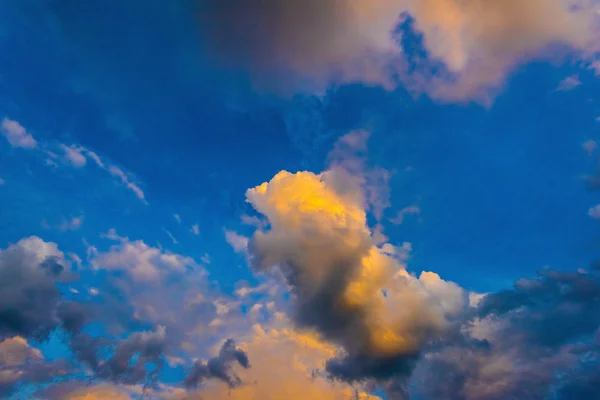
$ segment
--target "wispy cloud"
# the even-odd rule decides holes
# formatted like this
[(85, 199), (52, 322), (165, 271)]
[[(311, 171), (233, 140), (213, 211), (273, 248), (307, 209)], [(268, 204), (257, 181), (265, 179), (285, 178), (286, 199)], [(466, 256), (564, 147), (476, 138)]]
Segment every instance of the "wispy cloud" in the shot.
[(578, 75), (575, 75), (577, 74), (567, 77), (560, 82), (556, 90), (564, 92), (573, 90), (574, 89), (582, 84), (580, 80)]
[(68, 146), (64, 144), (59, 144), (60, 148), (64, 151), (64, 159), (73, 166), (79, 168), (85, 166), (88, 161), (83, 153), (84, 149), (82, 147), (71, 145), (73, 146)]

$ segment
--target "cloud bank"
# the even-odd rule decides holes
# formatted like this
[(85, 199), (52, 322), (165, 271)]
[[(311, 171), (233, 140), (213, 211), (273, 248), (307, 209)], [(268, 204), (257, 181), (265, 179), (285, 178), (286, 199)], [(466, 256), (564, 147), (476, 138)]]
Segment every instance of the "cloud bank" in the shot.
[[(488, 1), (472, 0), (386, 0), (375, 2), (365, 2), (358, 0), (309, 0), (300, 2), (289, 0), (250, 1), (222, 0), (196, 0), (199, 23), (205, 48), (211, 57), (224, 64), (247, 71), (261, 84), (271, 83), (280, 75), (279, 83), (290, 82), (300, 88), (322, 86), (332, 81), (359, 81), (386, 85), (389, 89), (402, 83), (413, 90), (428, 93), (437, 98), (448, 100), (462, 100), (482, 97), (502, 85), (508, 73), (521, 62), (539, 57), (551, 57), (555, 46), (567, 47), (584, 59), (592, 61), (596, 51), (597, 25), (596, 2), (585, 0), (535, 0), (524, 2), (517, 0)], [(408, 15), (414, 20), (414, 28), (423, 35), (428, 61), (420, 60), (411, 72), (409, 55), (403, 51), (398, 26)], [(432, 63), (442, 63), (445, 74), (434, 76), (427, 72)]]

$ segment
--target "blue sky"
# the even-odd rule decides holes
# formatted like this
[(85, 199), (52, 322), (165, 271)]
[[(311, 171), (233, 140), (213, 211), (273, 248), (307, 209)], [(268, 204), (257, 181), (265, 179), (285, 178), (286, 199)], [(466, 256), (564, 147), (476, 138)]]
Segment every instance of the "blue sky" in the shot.
[[(221, 10), (210, 0), (96, 2), (19, 0), (0, 4), (0, 119), (0, 249), (0, 267), (7, 271), (1, 286), (32, 297), (8, 304), (0, 314), (0, 353), (27, 352), (28, 362), (6, 362), (5, 372), (24, 371), (22, 378), (0, 382), (0, 394), (11, 399), (70, 398), (135, 398), (143, 392), (156, 399), (217, 398), (230, 388), (244, 398), (278, 399), (282, 392), (290, 396), (306, 376), (273, 382), (266, 365), (268, 340), (284, 354), (305, 356), (306, 370), (318, 370), (322, 379), (311, 383), (315, 398), (348, 399), (346, 390), (359, 390), (366, 399), (441, 398), (456, 399), (537, 398), (583, 399), (598, 378), (597, 315), (583, 328), (583, 309), (600, 310), (597, 294), (586, 293), (584, 306), (549, 289), (550, 303), (538, 299), (531, 282), (550, 289), (557, 281), (600, 289), (592, 264), (599, 256), (597, 170), (600, 108), (597, 64), (595, 2), (580, 2), (589, 8), (562, 10), (558, 0), (536, 0), (541, 16), (526, 14), (518, 39), (510, 35), (512, 28), (487, 24), (495, 15), (510, 20), (513, 8), (467, 9), (461, 17), (462, 43), (447, 20), (453, 0), (435, 1), (405, 10), (393, 0), (384, 1), (397, 13), (386, 31), (398, 50), (390, 57), (376, 40), (338, 32), (338, 15), (323, 5), (323, 19), (308, 19), (314, 1), (282, 17), (256, 6), (254, 15), (232, 2)], [(339, 231), (354, 237), (355, 206), (365, 214), (373, 249), (407, 274), (407, 285), (424, 298), (409, 319), (402, 310), (406, 298), (389, 296), (397, 336), (418, 334), (413, 348), (378, 359), (375, 322), (360, 321), (373, 343), (356, 343), (322, 320), (342, 323), (339, 311), (306, 288), (324, 285), (311, 268), (339, 268), (326, 253), (355, 254)], [(475, 354), (466, 344), (449, 343), (449, 330), (466, 325), (477, 331), (468, 338), (512, 354), (508, 365), (525, 365), (554, 378), (482, 377), (453, 365), (448, 349)], [(295, 174), (287, 180), (291, 195), (273, 177), (281, 171), (338, 172), (322, 179), (343, 207), (344, 227), (326, 231), (325, 207), (314, 215), (305, 200), (325, 195)], [(60, 290), (42, 311), (49, 333), (10, 324), (7, 309), (27, 314), (42, 291), (37, 283)], [(572, 326), (564, 341), (548, 345), (514, 310)], [(517, 307), (493, 312), (471, 301), (461, 312), (447, 311), (461, 297), (479, 298), (494, 311), (508, 293), (529, 298)], [(501, 331), (535, 342), (527, 347), (545, 351), (547, 364), (535, 364), (518, 345), (500, 341)], [(132, 366), (139, 357), (141, 369), (117, 371), (108, 362), (129, 347)], [(92, 336), (109, 343), (97, 352), (96, 364), (76, 349)], [(81, 307), (82, 325), (72, 330), (62, 315), (64, 303)], [(368, 19), (360, 8), (349, 27), (387, 23), (389, 10)], [(60, 276), (42, 275), (39, 265), (48, 256), (65, 270)], [(442, 376), (439, 392), (422, 390), (429, 369)], [(507, 381), (505, 393), (475, 392), (478, 385)], [(320, 345), (296, 348), (284, 333), (316, 340)], [(481, 370), (501, 362), (489, 354), (469, 363)], [(589, 345), (587, 364), (573, 355), (574, 344)], [(307, 236), (291, 222), (293, 214), (318, 233)], [(261, 22), (272, 30), (268, 35), (234, 17)], [(549, 303), (558, 309), (573, 307), (573, 315), (550, 315)], [(365, 357), (390, 369), (375, 371), (360, 363)], [(269, 180), (272, 189), (265, 194), (246, 192)], [(433, 319), (429, 301), (437, 302), (443, 314)], [(440, 283), (431, 285), (422, 271), (434, 271)], [(556, 18), (540, 32), (537, 18)], [(379, 299), (355, 306), (372, 312)], [(564, 379), (555, 377), (563, 369), (580, 371)], [(457, 389), (450, 377), (462, 373), (463, 385)], [(363, 56), (358, 45), (383, 52)], [(380, 290), (393, 291), (389, 278), (382, 279)], [(362, 284), (378, 273), (365, 267)], [(371, 55), (375, 61), (365, 70), (357, 67)], [(18, 263), (32, 275), (11, 273)], [(280, 17), (290, 28), (267, 24)], [(157, 375), (140, 371), (159, 365)], [(227, 30), (241, 35), (228, 43)]]

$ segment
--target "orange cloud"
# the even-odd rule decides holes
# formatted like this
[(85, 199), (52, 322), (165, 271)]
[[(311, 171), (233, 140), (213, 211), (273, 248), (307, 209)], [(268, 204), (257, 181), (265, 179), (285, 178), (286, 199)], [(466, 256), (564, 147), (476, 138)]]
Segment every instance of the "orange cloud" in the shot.
[(419, 280), (408, 273), (390, 245), (379, 247), (373, 243), (360, 196), (342, 196), (334, 189), (340, 187), (331, 181), (334, 177), (326, 172), (319, 175), (308, 172), (290, 173), (282, 170), (272, 180), (247, 191), (247, 200), (269, 220), (272, 229), (255, 233), (248, 246), (255, 271), (266, 273), (275, 268), (281, 271), (292, 290), (294, 305), (292, 318), (297, 326), (316, 330), (325, 340), (342, 348), (345, 355), (326, 367), (333, 374), (348, 381), (378, 378), (388, 379), (400, 371), (406, 375), (424, 343), (434, 334), (442, 332), (446, 326), (446, 315), (455, 312), (458, 304), (466, 304), (464, 293), (458, 286), (443, 281), (435, 274), (425, 274)]

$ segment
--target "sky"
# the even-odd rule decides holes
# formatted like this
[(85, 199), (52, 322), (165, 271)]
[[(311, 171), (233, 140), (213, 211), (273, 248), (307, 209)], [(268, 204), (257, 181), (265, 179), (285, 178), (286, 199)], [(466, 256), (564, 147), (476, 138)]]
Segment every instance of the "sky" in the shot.
[(174, 0), (84, 1), (64, 0), (8, 0), (0, 2), (0, 239), (0, 398), (45, 400), (144, 399), (171, 400), (354, 400), (494, 400), (507, 399), (600, 400), (600, 147), (600, 3), (596, 0), (338, 0)]

